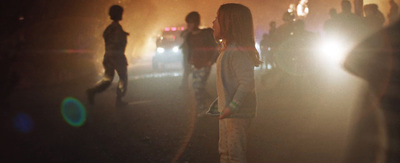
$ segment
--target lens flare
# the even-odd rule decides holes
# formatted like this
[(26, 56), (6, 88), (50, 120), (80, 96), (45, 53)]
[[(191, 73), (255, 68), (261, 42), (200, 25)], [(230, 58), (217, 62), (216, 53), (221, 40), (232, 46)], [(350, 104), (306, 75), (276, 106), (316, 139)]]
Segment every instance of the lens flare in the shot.
[(72, 126), (77, 127), (79, 127), (83, 125), (86, 120), (86, 112), (84, 106), (76, 99), (71, 97), (67, 97), (69, 98), (64, 99), (62, 103), (61, 113), (65, 121)]
[(28, 115), (24, 113), (19, 113), (14, 119), (14, 124), (16, 128), (19, 132), (26, 133), (27, 133), (33, 130), (33, 122), (32, 118)]
[(321, 42), (321, 43), (319, 46), (319, 50), (322, 55), (321, 56), (325, 61), (330, 63), (338, 65), (342, 63), (345, 57), (346, 51), (346, 45), (343, 44), (343, 41), (341, 41), (338, 39), (334, 39), (330, 38), (332, 39), (327, 39)]

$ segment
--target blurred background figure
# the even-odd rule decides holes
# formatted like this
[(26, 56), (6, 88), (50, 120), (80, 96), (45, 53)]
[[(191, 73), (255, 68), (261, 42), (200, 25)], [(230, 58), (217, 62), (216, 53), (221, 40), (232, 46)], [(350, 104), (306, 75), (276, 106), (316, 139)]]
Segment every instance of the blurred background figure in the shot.
[(262, 40), (260, 42), (261, 60), (263, 62), (261, 66), (261, 69), (271, 69), (274, 65), (273, 59), (273, 55), (271, 50), (272, 44), (271, 36), (269, 34), (265, 33), (264, 32)]
[(275, 21), (271, 21), (269, 24), (269, 32), (264, 34), (263, 33), (263, 38), (260, 42), (261, 61), (263, 62), (261, 66), (261, 68), (271, 69), (276, 66), (275, 62), (274, 61), (274, 56), (273, 51), (274, 43), (273, 39), (274, 35), (275, 34), (277, 29)]
[(385, 18), (382, 12), (378, 9), (378, 5), (376, 4), (366, 4), (368, 5), (364, 5), (364, 14), (365, 12), (364, 22), (369, 31), (372, 32), (376, 31), (382, 28), (385, 21)]
[(334, 8), (332, 8), (329, 10), (329, 14), (330, 18), (326, 21), (324, 23), (323, 28), (325, 35), (334, 35), (331, 33), (334, 33), (335, 29), (335, 22), (338, 14), (336, 9)]
[(276, 29), (276, 22), (275, 21), (271, 21), (269, 24), (269, 33), (267, 34), (272, 35), (275, 33)]
[(363, 11), (364, 0), (353, 0), (354, 6), (354, 13), (358, 16), (363, 17), (364, 14)]
[(389, 0), (390, 8), (389, 12), (387, 16), (389, 23), (389, 24), (393, 24), (399, 17), (399, 9), (397, 3), (393, 0)]
[(196, 102), (196, 107), (198, 116), (204, 116), (208, 108), (207, 100), (210, 96), (206, 90), (207, 79), (208, 79), (211, 69), (211, 67), (215, 62), (218, 56), (218, 47), (216, 42), (213, 36), (213, 31), (211, 28), (201, 29), (199, 28), (200, 22), (200, 16), (198, 12), (193, 11), (188, 14), (185, 19), (187, 25), (188, 33), (185, 40), (187, 44), (188, 50), (188, 61), (193, 67), (192, 73), (193, 77), (193, 86)]
[(272, 44), (271, 46), (272, 54), (274, 54), (275, 57), (280, 57), (281, 53), (279, 53), (281, 46), (284, 43), (293, 36), (294, 32), (294, 27), (295, 17), (294, 13), (289, 12), (285, 12), (282, 17), (282, 19), (284, 22), (284, 23), (274, 30), (273, 34), (270, 35)]
[(342, 12), (337, 15), (337, 18), (334, 24), (335, 24), (335, 29), (336, 29), (335, 33), (345, 41), (350, 44), (354, 43), (361, 38), (364, 34), (362, 19), (363, 18), (351, 12), (352, 6), (350, 1), (348, 0), (342, 0), (341, 5)]

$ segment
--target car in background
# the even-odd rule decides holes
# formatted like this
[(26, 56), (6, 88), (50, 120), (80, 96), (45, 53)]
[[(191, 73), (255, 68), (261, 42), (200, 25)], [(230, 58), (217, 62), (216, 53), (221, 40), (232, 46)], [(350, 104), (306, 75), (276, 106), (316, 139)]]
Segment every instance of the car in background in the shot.
[(183, 39), (180, 34), (184, 31), (184, 27), (166, 27), (163, 31), (161, 35), (157, 38), (156, 46), (156, 50), (155, 54), (152, 59), (152, 64), (153, 70), (157, 70), (165, 68), (166, 63), (167, 64), (178, 63), (182, 63), (183, 54), (181, 48), (179, 47), (183, 44)]

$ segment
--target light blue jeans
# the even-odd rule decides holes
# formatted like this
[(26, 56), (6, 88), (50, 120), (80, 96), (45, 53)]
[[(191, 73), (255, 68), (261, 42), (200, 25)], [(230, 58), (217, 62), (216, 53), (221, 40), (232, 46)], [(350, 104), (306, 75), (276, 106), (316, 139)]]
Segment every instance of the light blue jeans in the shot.
[(196, 102), (196, 107), (198, 111), (202, 111), (206, 109), (208, 107), (206, 103), (206, 101), (208, 94), (206, 91), (206, 88), (207, 80), (209, 76), (211, 69), (211, 67), (207, 66), (208, 67), (199, 68), (201, 69), (194, 68), (192, 72), (193, 76), (193, 88), (195, 96)]

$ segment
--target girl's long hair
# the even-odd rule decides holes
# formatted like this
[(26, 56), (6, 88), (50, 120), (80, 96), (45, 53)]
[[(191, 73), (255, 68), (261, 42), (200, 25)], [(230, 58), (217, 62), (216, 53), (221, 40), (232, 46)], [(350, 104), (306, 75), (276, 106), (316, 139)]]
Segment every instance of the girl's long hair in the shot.
[(243, 50), (249, 53), (252, 58), (254, 62), (255, 66), (257, 66), (261, 63), (259, 54), (255, 47), (254, 31), (253, 24), (252, 16), (251, 12), (249, 8), (243, 5), (234, 3), (230, 3), (221, 5), (218, 11), (218, 19), (220, 27), (220, 33), (223, 41), (228, 45), (234, 42), (238, 46), (240, 50)]

